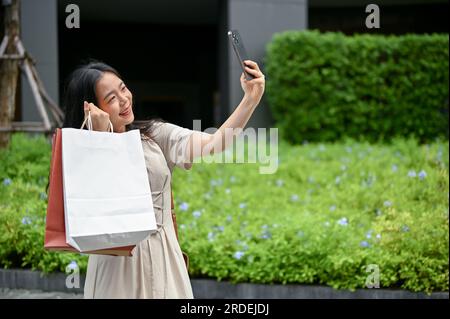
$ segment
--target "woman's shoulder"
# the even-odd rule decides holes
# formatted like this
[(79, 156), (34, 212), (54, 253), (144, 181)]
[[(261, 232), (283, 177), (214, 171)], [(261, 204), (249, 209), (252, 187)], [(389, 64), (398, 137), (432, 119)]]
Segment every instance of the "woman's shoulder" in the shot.
[(165, 144), (177, 142), (184, 137), (191, 134), (193, 131), (189, 129), (183, 127), (166, 121), (156, 121), (146, 126), (144, 130), (141, 130), (141, 140), (152, 140), (157, 143), (161, 145), (161, 147), (165, 147)]
[(151, 121), (147, 123), (146, 124), (140, 134), (142, 140), (152, 140), (151, 136), (159, 135), (163, 129), (164, 129), (167, 122), (159, 121)]

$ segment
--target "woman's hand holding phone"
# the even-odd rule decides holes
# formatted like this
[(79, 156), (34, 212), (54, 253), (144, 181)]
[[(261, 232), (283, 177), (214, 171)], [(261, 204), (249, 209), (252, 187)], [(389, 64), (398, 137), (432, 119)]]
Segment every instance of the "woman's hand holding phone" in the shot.
[(237, 30), (229, 30), (228, 35), (231, 45), (239, 63), (243, 71), (240, 79), (242, 88), (245, 94), (244, 98), (246, 98), (252, 104), (257, 105), (260, 101), (264, 92), (265, 84), (265, 78), (259, 67), (256, 62), (252, 61), (247, 58), (247, 54), (242, 38)]
[(242, 88), (245, 94), (244, 98), (247, 98), (251, 103), (256, 105), (259, 104), (265, 89), (265, 76), (261, 71), (257, 63), (253, 61), (249, 60), (244, 60), (245, 67), (245, 71), (252, 75), (255, 79), (249, 80), (245, 79), (244, 71), (241, 75), (240, 79)]

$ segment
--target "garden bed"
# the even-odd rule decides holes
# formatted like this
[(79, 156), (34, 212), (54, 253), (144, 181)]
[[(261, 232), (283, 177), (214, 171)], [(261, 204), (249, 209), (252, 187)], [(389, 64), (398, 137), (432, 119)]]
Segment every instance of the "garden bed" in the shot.
[[(181, 248), (190, 255), (190, 278), (211, 278), (233, 283), (315, 285), (344, 289), (365, 288), (369, 265), (375, 265), (379, 271), (380, 287), (418, 292), (448, 291), (449, 273), (448, 182), (448, 141), (438, 141), (422, 146), (413, 140), (396, 139), (392, 144), (374, 144), (360, 143), (349, 140), (337, 143), (307, 143), (293, 147), (282, 142), (279, 147), (279, 167), (275, 174), (259, 175), (259, 164), (194, 164), (191, 171), (174, 170), (173, 185)], [(0, 268), (29, 268), (47, 273), (64, 272), (67, 265), (75, 262), (84, 274), (88, 256), (44, 251), (43, 246), (47, 196), (45, 189), (47, 183), (51, 146), (43, 137), (31, 138), (15, 133), (9, 150), (0, 151)]]

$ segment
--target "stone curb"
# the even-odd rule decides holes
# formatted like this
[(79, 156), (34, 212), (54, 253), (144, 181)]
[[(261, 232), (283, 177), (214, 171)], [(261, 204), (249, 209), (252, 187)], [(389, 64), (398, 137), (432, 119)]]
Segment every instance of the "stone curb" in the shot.
[[(283, 285), (277, 284), (269, 285), (244, 283), (238, 284), (234, 284), (227, 282), (219, 282), (212, 279), (192, 279), (191, 281), (195, 298), (202, 299), (449, 299), (449, 292), (435, 292), (430, 295), (402, 290), (380, 289), (358, 289), (353, 292), (346, 290), (337, 290), (330, 287), (313, 285)], [(66, 275), (62, 273), (56, 273), (45, 276), (41, 272), (22, 269), (0, 269), (0, 288), (15, 289), (38, 290), (46, 292), (58, 292), (82, 294), (84, 285), (85, 276), (80, 276), (80, 288), (76, 288), (70, 289), (65, 286), (66, 279)]]

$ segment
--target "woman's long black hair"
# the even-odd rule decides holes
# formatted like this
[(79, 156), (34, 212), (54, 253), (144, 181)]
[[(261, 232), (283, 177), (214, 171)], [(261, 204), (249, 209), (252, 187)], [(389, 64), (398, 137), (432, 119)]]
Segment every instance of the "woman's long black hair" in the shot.
[[(98, 100), (95, 91), (96, 84), (105, 72), (110, 72), (116, 75), (117, 77), (122, 78), (116, 69), (102, 62), (95, 60), (90, 60), (90, 61), (77, 67), (69, 76), (66, 82), (63, 101), (63, 108), (65, 116), (62, 127), (80, 128), (84, 120), (84, 109), (83, 105), (84, 101), (96, 104), (94, 105), (99, 106)], [(166, 121), (158, 117), (138, 123), (134, 122), (127, 125), (125, 129), (127, 131), (134, 129), (139, 129), (141, 133), (150, 138), (153, 130), (153, 124)]]

